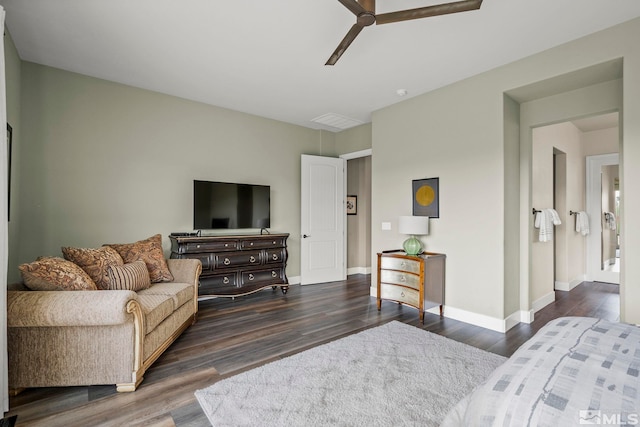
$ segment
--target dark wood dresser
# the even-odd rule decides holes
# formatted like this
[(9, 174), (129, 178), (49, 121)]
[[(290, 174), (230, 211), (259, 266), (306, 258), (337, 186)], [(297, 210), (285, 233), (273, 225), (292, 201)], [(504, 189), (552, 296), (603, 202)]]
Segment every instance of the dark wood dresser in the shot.
[(170, 236), (171, 244), (171, 258), (194, 258), (202, 261), (202, 273), (200, 277), (199, 296), (232, 297), (249, 294), (268, 287), (280, 287), (285, 295), (288, 290), (288, 280), (286, 276), (287, 246), (287, 239), (290, 234), (247, 234), (204, 236)]

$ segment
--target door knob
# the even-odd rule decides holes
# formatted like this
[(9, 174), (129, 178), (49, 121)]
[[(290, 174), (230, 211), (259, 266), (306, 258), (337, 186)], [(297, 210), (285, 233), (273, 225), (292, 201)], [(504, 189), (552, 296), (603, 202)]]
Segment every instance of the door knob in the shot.
[(304, 234), (303, 235), (302, 237), (305, 238), (309, 238), (312, 236)]

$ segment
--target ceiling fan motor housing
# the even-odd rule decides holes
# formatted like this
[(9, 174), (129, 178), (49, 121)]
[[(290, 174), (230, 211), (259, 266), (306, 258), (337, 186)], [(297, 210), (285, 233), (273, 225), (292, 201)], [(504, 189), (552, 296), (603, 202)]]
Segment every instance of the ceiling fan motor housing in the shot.
[(369, 12), (365, 12), (360, 14), (357, 16), (357, 24), (364, 27), (369, 26), (375, 23), (376, 19), (375, 15), (373, 13)]

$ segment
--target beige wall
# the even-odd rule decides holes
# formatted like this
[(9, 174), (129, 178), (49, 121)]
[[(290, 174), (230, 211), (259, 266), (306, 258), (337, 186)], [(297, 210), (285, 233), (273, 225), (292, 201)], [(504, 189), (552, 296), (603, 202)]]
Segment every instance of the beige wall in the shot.
[(18, 279), (17, 264), (30, 261), (41, 255), (59, 255), (61, 246), (95, 247), (107, 242), (129, 242), (160, 233), (164, 236), (164, 247), (168, 255), (170, 232), (192, 230), (192, 183), (194, 179), (264, 184), (271, 186), (272, 231), (290, 232), (288, 276), (299, 275), (300, 181), (300, 154), (335, 155), (335, 135), (202, 104), (30, 63), (22, 62), (22, 132), (19, 163), (20, 185), (16, 190), (21, 199), (12, 216), (20, 219), (19, 229), (12, 232), (11, 279)]
[(366, 124), (354, 127), (335, 134), (336, 144), (336, 154), (340, 155), (358, 152), (361, 151), (371, 149), (372, 145), (372, 127), (371, 123)]
[(607, 154), (615, 153), (619, 153), (620, 145), (620, 129), (616, 127), (611, 128), (587, 132), (582, 133), (582, 139), (584, 150), (584, 155), (587, 156)]
[[(426, 239), (428, 249), (447, 253), (446, 305), (455, 316), (470, 318), (478, 323), (496, 325), (512, 314), (509, 302), (519, 296), (521, 312), (530, 310), (532, 301), (529, 291), (530, 258), (529, 249), (532, 243), (530, 127), (521, 129), (521, 134), (528, 133), (529, 143), (523, 142), (519, 148), (520, 192), (508, 192), (505, 180), (514, 175), (505, 163), (514, 157), (513, 141), (508, 141), (503, 94), (508, 91), (618, 58), (624, 58), (624, 101), (616, 91), (616, 82), (604, 88), (613, 104), (622, 103), (623, 148), (622, 186), (625, 216), (640, 216), (640, 194), (632, 188), (625, 192), (624, 182), (638, 182), (640, 169), (623, 166), (640, 162), (640, 52), (633, 40), (640, 38), (640, 19), (632, 21), (555, 48), (375, 112), (373, 116), (373, 153), (372, 260), (376, 251), (396, 247), (403, 239), (397, 232), (397, 216), (411, 213), (411, 179), (440, 176), (440, 219), (431, 220), (430, 234)], [(640, 312), (626, 309), (640, 303), (640, 268), (622, 259), (622, 319), (640, 323)], [(629, 228), (622, 233), (628, 254), (622, 251), (624, 257), (640, 256), (640, 232)], [(521, 233), (507, 233), (511, 229), (505, 211), (514, 204), (514, 197), (518, 198)], [(506, 282), (507, 278), (514, 277), (513, 265), (505, 266), (505, 260), (513, 260), (504, 249), (520, 247), (519, 283)], [(585, 104), (584, 113), (573, 108), (573, 118), (605, 111)], [(382, 221), (392, 222), (392, 231), (379, 231)], [(565, 106), (555, 105), (556, 113)]]

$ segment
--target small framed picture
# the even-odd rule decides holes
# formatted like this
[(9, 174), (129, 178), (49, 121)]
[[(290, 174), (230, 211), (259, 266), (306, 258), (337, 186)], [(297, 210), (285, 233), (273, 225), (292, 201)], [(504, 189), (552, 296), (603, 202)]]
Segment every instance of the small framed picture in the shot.
[(413, 216), (428, 216), (431, 218), (439, 218), (439, 178), (429, 178), (425, 179), (412, 180), (413, 206)]
[(346, 199), (346, 209), (347, 215), (357, 215), (357, 196), (353, 195), (348, 195)]

